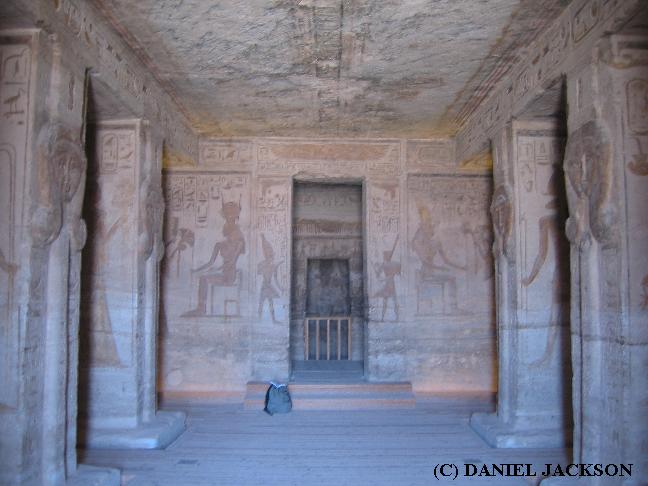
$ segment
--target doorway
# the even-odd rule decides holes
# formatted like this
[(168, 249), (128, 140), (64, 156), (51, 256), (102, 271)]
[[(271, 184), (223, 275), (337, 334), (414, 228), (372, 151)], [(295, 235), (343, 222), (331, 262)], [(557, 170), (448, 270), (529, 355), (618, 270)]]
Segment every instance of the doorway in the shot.
[(290, 337), (290, 351), (293, 381), (361, 380), (364, 372), (364, 299), (363, 187), (361, 183), (333, 183), (295, 182), (294, 187), (292, 230), (292, 267)]

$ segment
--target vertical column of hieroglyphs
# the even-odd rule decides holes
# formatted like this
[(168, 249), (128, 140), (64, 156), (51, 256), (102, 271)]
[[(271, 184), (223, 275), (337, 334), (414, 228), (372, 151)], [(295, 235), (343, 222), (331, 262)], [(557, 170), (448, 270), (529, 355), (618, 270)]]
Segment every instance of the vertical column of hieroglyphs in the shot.
[[(246, 370), (239, 370), (241, 362), (247, 362), (248, 351), (246, 347), (247, 329), (243, 324), (250, 315), (248, 306), (251, 281), (250, 264), (253, 245), (250, 239), (250, 175), (242, 172), (224, 172), (215, 168), (200, 167), (195, 169), (164, 171), (164, 188), (166, 203), (165, 230), (165, 254), (162, 272), (162, 313), (161, 332), (166, 343), (163, 348), (162, 371), (165, 390), (202, 389), (226, 384), (230, 375), (244, 381)], [(214, 369), (231, 368), (214, 376)], [(221, 363), (219, 356), (225, 356), (231, 363)], [(186, 353), (188, 342), (192, 345), (193, 353)], [(236, 149), (230, 147), (227, 151), (233, 154)]]
[(28, 128), (28, 109), (30, 86), (31, 47), (29, 43), (2, 37), (0, 41), (0, 100), (2, 100), (2, 116), (0, 116), (0, 385), (3, 391), (0, 395), (0, 405), (12, 408), (18, 406), (18, 345), (20, 321), (16, 299), (20, 252), (20, 229), (22, 225), (24, 190), (25, 147)]
[(516, 278), (518, 343), (517, 360), (519, 370), (528, 370), (518, 377), (524, 385), (528, 381), (525, 392), (518, 395), (518, 413), (545, 413), (550, 409), (557, 419), (564, 408), (562, 402), (565, 390), (569, 387), (568, 378), (564, 372), (568, 358), (564, 342), (568, 338), (569, 310), (569, 248), (564, 232), (564, 224), (566, 217), (566, 199), (561, 165), (563, 154), (563, 139), (554, 124), (543, 122), (518, 122), (514, 124), (516, 162), (515, 167), (515, 183), (517, 250)]
[(82, 270), (84, 279), (80, 353), (81, 364), (91, 369), (87, 393), (87, 412), (98, 425), (109, 411), (104, 408), (110, 406), (110, 415), (133, 416), (133, 400), (107, 400), (106, 394), (110, 388), (109, 384), (118, 385), (129, 396), (136, 396), (135, 381), (129, 377), (129, 369), (133, 364), (133, 334), (136, 323), (137, 287), (137, 216), (136, 184), (138, 173), (139, 147), (136, 124), (98, 124), (94, 133), (94, 152), (89, 166), (88, 193), (85, 203), (84, 218), (88, 223), (88, 240), (83, 255)]

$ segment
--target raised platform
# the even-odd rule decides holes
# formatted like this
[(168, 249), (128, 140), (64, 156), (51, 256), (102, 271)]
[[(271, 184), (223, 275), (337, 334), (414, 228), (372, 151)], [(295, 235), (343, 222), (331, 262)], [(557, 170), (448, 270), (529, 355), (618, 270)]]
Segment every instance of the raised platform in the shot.
[[(358, 382), (351, 382), (345, 383), (338, 381), (334, 383), (316, 383), (290, 382), (288, 386), (292, 401), (294, 410), (368, 410), (391, 409), (410, 409), (415, 408), (416, 403), (411, 383), (407, 382), (386, 382), (380, 383)], [(269, 384), (265, 382), (248, 382), (243, 406), (247, 410), (260, 410), (264, 408), (266, 392)]]

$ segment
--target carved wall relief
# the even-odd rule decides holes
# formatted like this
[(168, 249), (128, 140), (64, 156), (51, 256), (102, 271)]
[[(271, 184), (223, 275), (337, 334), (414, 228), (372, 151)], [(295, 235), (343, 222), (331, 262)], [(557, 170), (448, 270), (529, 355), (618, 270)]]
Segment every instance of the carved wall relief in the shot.
[(611, 148), (607, 132), (594, 121), (589, 121), (568, 136), (564, 165), (567, 181), (567, 193), (570, 211), (570, 216), (567, 221), (567, 235), (571, 242), (580, 246), (592, 235), (606, 247), (615, 246), (617, 237), (616, 224), (616, 208), (611, 200), (612, 176)]
[(84, 218), (89, 224), (88, 243), (83, 255), (83, 300), (81, 312), (81, 362), (87, 366), (100, 367), (115, 367), (130, 366), (132, 358), (131, 339), (135, 316), (133, 310), (132, 296), (135, 291), (137, 266), (136, 255), (128, 251), (137, 240), (138, 226), (136, 222), (137, 215), (136, 168), (138, 148), (136, 128), (132, 125), (119, 128), (97, 126), (94, 136), (94, 157), (90, 167), (89, 188), (84, 206)]
[(200, 144), (200, 165), (222, 170), (226, 168), (233, 170), (241, 170), (250, 169), (253, 161), (253, 146), (252, 142), (221, 141), (205, 141)]
[(161, 184), (159, 176), (151, 176), (143, 182), (140, 198), (140, 213), (141, 211), (139, 238), (139, 250), (140, 254), (145, 260), (151, 257), (155, 248), (157, 248), (158, 254), (153, 256), (160, 260), (164, 254), (164, 244), (162, 232), (164, 211), (165, 207), (162, 193)]
[(544, 350), (531, 358), (528, 364), (538, 366), (546, 362), (554, 354), (559, 335), (558, 327), (568, 322), (569, 288), (569, 246), (565, 238), (563, 227), (566, 216), (566, 206), (563, 175), (560, 165), (562, 158), (562, 139), (538, 130), (518, 130), (516, 134), (517, 154), (516, 172), (517, 230), (518, 252), (517, 257), (519, 277), (518, 304), (521, 311), (520, 320), (525, 325), (549, 325)]
[[(290, 180), (278, 179), (259, 179), (257, 184), (256, 217), (256, 229), (259, 236), (256, 249), (257, 259), (256, 280), (257, 310), (259, 319), (268, 319), (275, 323), (285, 322), (287, 318), (288, 296), (290, 285), (289, 267), (290, 243), (290, 224), (289, 219), (290, 209), (289, 204), (291, 187)], [(278, 301), (282, 306), (277, 307)]]
[(268, 142), (260, 143), (257, 147), (257, 171), (261, 174), (290, 176), (299, 173), (322, 178), (349, 177), (361, 178), (367, 174), (380, 176), (391, 175), (396, 175), (400, 173), (400, 145), (392, 142), (376, 142), (372, 143), (356, 142), (314, 142), (310, 141), (296, 142)]
[(415, 316), (442, 315), (465, 316), (469, 314), (487, 312), (491, 303), (492, 256), (490, 250), (492, 243), (492, 233), (489, 223), (488, 205), (490, 189), (490, 179), (480, 177), (409, 176), (408, 181), (409, 204), (408, 260), (415, 270), (409, 280), (409, 294), (414, 298)]
[(642, 79), (634, 79), (626, 83), (627, 124), (631, 133), (631, 137), (636, 144), (635, 152), (632, 157), (632, 160), (627, 163), (628, 169), (635, 175), (640, 176), (644, 176), (648, 175), (648, 146), (648, 80)]
[(408, 141), (406, 153), (407, 159), (407, 169), (410, 171), (417, 171), (450, 173), (455, 171), (454, 148), (452, 142), (448, 140), (430, 141), (424, 141)]
[(511, 251), (511, 231), (513, 223), (513, 207), (510, 195), (510, 191), (505, 184), (499, 184), (494, 191), (490, 211), (493, 224), (495, 239), (493, 249), (497, 255), (502, 255), (509, 259), (512, 256)]
[(372, 320), (397, 322), (400, 317), (400, 306), (399, 299), (402, 264), (400, 233), (401, 229), (400, 214), (401, 207), (399, 182), (391, 180), (376, 180), (370, 179), (367, 188), (367, 262), (369, 309), (369, 315)]
[(245, 307), (249, 259), (249, 176), (245, 174), (193, 171), (167, 171), (164, 178), (165, 192), (168, 210), (166, 215), (165, 256), (163, 271), (163, 283), (165, 291), (165, 318), (240, 317)]
[(15, 407), (18, 403), (18, 349), (19, 329), (16, 324), (18, 308), (15, 298), (16, 286), (20, 268), (19, 253), (21, 235), (23, 204), (26, 197), (23, 191), (21, 182), (24, 176), (26, 139), (28, 127), (28, 113), (31, 70), (31, 45), (21, 42), (12, 43), (9, 39), (3, 39), (0, 49), (0, 97), (3, 109), (0, 119), (0, 367), (0, 385), (3, 390), (0, 403), (9, 407)]
[[(648, 198), (648, 70), (646, 62), (648, 51), (636, 35), (613, 37), (613, 44), (618, 50), (609, 69), (616, 91), (621, 91), (625, 98), (624, 102), (614, 106), (620, 113), (624, 120), (623, 135), (623, 145), (613, 142), (624, 154), (627, 169), (623, 181), (626, 223), (630, 237), (627, 249), (630, 265), (628, 269), (629, 289), (629, 318), (631, 322), (643, 322), (648, 305), (648, 257), (645, 252), (648, 245), (648, 223), (645, 217)], [(608, 288), (606, 300), (619, 300), (619, 288)], [(635, 333), (635, 340), (643, 341), (645, 334)]]

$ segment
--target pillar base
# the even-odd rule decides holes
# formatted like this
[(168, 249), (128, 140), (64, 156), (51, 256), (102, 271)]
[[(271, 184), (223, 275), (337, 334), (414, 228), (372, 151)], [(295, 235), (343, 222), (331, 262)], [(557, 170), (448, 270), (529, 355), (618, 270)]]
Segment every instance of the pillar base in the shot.
[(76, 472), (65, 482), (66, 486), (120, 486), (121, 482), (121, 472), (117, 469), (103, 468), (85, 465), (79, 465)]
[(102, 449), (164, 449), (174, 441), (185, 429), (186, 414), (182, 412), (164, 412), (156, 412), (154, 419), (135, 428), (114, 428), (107, 429), (87, 428), (82, 435), (82, 447)]
[(536, 420), (530, 420), (524, 425), (503, 423), (495, 413), (474, 413), (470, 419), (470, 424), (474, 431), (490, 446), (496, 448), (565, 448), (571, 446), (571, 429), (565, 429), (562, 425), (540, 417)]

